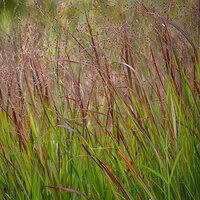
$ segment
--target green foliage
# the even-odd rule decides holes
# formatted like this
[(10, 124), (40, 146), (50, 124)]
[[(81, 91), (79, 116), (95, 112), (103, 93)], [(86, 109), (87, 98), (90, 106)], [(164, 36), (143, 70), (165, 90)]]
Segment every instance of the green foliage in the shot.
[(8, 12), (12, 15), (21, 14), (25, 12), (25, 4), (26, 0), (18, 0), (20, 1), (12, 0), (1, 0), (0, 3), (0, 11), (1, 13), (4, 9), (7, 13)]
[[(0, 199), (112, 199), (128, 199), (134, 200), (147, 199), (182, 200), (199, 199), (200, 165), (199, 139), (200, 125), (200, 101), (199, 97), (200, 85), (200, 65), (199, 61), (198, 32), (193, 23), (183, 24), (195, 18), (197, 14), (191, 9), (197, 5), (189, 0), (187, 10), (181, 1), (172, 2), (174, 7), (165, 1), (148, 1), (143, 3), (134, 1), (86, 1), (37, 1), (37, 6), (31, 2), (22, 3), (27, 11), (23, 16), (14, 14), (15, 1), (8, 1), (8, 5), (2, 4), (0, 38), (0, 195)], [(176, 11), (180, 13), (184, 10), (187, 14), (184, 18), (176, 16)]]

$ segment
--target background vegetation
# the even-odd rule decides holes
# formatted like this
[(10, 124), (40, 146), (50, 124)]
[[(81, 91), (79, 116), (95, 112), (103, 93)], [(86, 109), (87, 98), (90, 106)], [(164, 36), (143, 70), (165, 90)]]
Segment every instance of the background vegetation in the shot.
[(199, 135), (200, 131), (200, 82), (199, 37), (200, 33), (199, 2), (194, 0), (180, 0), (160, 1), (146, 0), (142, 1), (130, 0), (84, 0), (64, 1), (0, 0), (0, 199), (136, 199), (164, 199), (169, 200), (200, 199), (199, 191), (200, 173)]

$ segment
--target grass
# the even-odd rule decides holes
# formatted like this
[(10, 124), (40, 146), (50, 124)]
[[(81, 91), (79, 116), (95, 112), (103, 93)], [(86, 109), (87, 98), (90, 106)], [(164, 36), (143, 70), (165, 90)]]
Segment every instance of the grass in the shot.
[[(27, 5), (30, 10), (28, 17), (14, 19), (3, 11), (1, 15), (2, 19), (6, 20), (1, 28), (0, 71), (0, 199), (7, 199), (135, 199), (164, 199), (169, 200), (176, 199), (200, 199), (199, 189), (200, 173), (199, 135), (200, 131), (200, 105), (199, 92), (200, 74), (198, 30), (194, 24), (198, 22), (195, 1), (188, 1), (186, 9), (181, 1), (173, 2), (166, 5), (161, 3), (136, 2), (126, 8), (121, 0), (121, 7), (116, 5), (110, 7), (102, 3), (95, 5), (96, 10), (88, 11), (89, 3), (84, 5), (84, 12), (77, 11), (77, 18), (70, 21), (63, 16), (71, 16), (68, 9), (52, 16), (42, 7)], [(183, 19), (176, 14), (185, 11), (189, 14)], [(77, 5), (83, 6), (78, 4), (71, 5), (74, 10)], [(100, 14), (103, 8), (104, 14), (105, 18)]]

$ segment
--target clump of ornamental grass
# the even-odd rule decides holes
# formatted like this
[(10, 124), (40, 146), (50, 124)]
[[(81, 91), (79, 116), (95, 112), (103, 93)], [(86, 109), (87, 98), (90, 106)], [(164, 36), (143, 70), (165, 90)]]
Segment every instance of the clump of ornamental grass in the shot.
[[(199, 199), (200, 163), (199, 158), (200, 106), (199, 93), (200, 69), (198, 45), (183, 28), (169, 18), (146, 6), (140, 4), (131, 10), (132, 15), (124, 18), (109, 27), (96, 23), (89, 15), (85, 8), (84, 21), (73, 33), (70, 28), (60, 25), (59, 29), (54, 28), (50, 25), (43, 26), (32, 19), (21, 24), (15, 35), (9, 36), (9, 40), (0, 42), (5, 46), (1, 48), (0, 59), (1, 66), (0, 93), (0, 198), (5, 199), (151, 199)], [(132, 18), (139, 16), (135, 23)], [(95, 30), (97, 25), (99, 34)]]

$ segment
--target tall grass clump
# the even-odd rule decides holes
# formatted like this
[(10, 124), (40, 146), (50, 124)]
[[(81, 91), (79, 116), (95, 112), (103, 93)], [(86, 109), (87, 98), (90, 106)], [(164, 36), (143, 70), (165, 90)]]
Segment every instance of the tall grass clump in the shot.
[(80, 1), (53, 3), (23, 1), (23, 15), (18, 12), (8, 15), (5, 8), (1, 9), (1, 21), (5, 22), (0, 27), (0, 178), (0, 199), (119, 199), (137, 200), (146, 199), (157, 200), (164, 199), (169, 200), (200, 199), (200, 148), (199, 144), (200, 122), (200, 91), (199, 28), (198, 2), (192, 1), (185, 2), (179, 1), (122, 1), (98, 1)]

